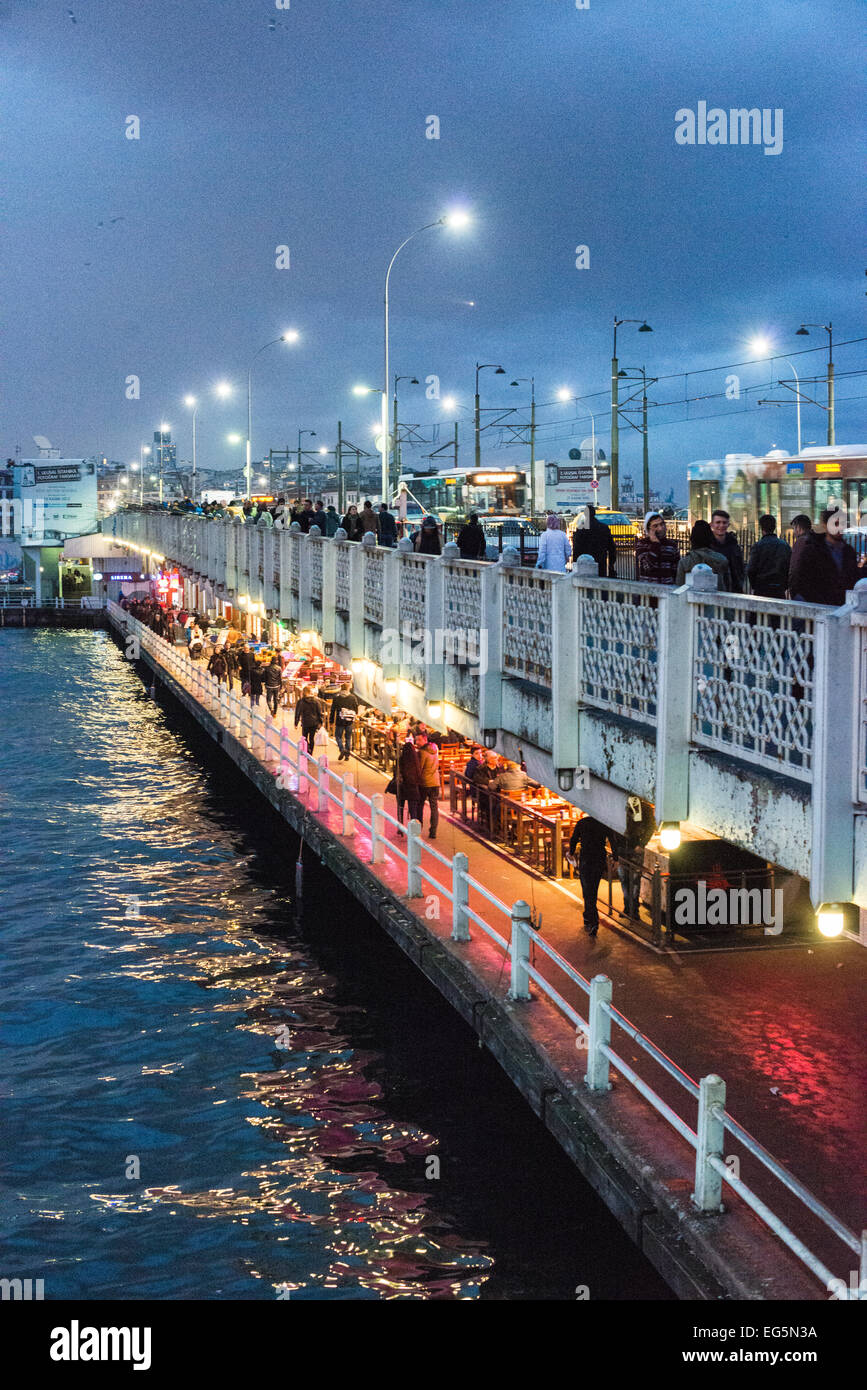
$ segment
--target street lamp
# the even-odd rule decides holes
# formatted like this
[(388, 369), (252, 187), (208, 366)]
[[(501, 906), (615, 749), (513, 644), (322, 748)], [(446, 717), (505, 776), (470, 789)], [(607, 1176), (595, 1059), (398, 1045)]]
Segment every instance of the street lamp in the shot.
[(834, 383), (833, 344), (832, 322), (826, 324), (803, 323), (796, 332), (796, 336), (809, 336), (809, 328), (823, 328), (829, 335), (829, 354), (827, 376), (827, 410), (828, 414), (827, 435), (827, 444), (832, 447), (835, 443), (835, 406)]
[(535, 379), (531, 375), (531, 378), (517, 378), (510, 383), (513, 388), (523, 382), (531, 384), (531, 411), (530, 434), (530, 513), (532, 518), (535, 512), (535, 445), (536, 423), (535, 410), (536, 406), (535, 399)]
[(611, 487), (611, 507), (616, 510), (619, 508), (619, 418), (618, 393), (617, 328), (624, 323), (639, 323), (639, 332), (652, 332), (650, 325), (644, 320), (629, 318), (619, 318), (615, 316), (613, 330), (613, 347), (611, 367), (611, 458), (610, 465)]
[(250, 495), (252, 468), (251, 447), (252, 425), (252, 369), (257, 357), (269, 347), (279, 342), (297, 342), (300, 336), (297, 330), (288, 330), (276, 338), (263, 345), (254, 354), (250, 362), (247, 375), (247, 426), (245, 476), (246, 480), (246, 496), (249, 500)]
[(192, 470), (191, 499), (195, 504), (196, 498), (197, 447), (197, 437), (196, 428), (198, 408), (198, 402), (195, 396), (189, 394), (184, 397), (184, 403), (187, 407), (192, 409)]
[(140, 506), (143, 506), (144, 463), (144, 455), (151, 455), (151, 447), (141, 443), (140, 448)]
[(481, 465), (480, 426), (480, 409), (479, 376), (481, 370), (491, 368), (495, 369), (495, 374), (505, 375), (505, 369), (499, 364), (483, 364), (475, 363), (474, 426), (475, 450), (475, 469), (479, 469)]
[(384, 369), (381, 401), (382, 465), (381, 484), (383, 500), (387, 500), (389, 485), (388, 450), (388, 394), (390, 382), (389, 339), (389, 288), (391, 271), (398, 255), (410, 241), (425, 231), (437, 227), (445, 226), (457, 231), (467, 225), (471, 219), (465, 210), (457, 209), (433, 222), (417, 229), (400, 244), (392, 256), (386, 272), (384, 294)]
[(594, 472), (594, 480), (596, 480), (597, 453), (596, 442), (595, 413), (585, 406), (583, 410), (578, 411), (578, 404), (583, 398), (575, 396), (568, 388), (563, 388), (557, 391), (558, 399), (564, 402), (572, 401), (576, 407), (576, 414), (586, 415), (591, 421), (591, 447)]
[[(800, 382), (798, 374), (794, 366), (788, 358), (780, 358), (790, 367), (796, 382), (796, 409), (797, 431), (797, 452), (800, 456), (802, 445), (801, 416), (801, 403)], [(766, 338), (760, 337), (752, 340), (750, 346), (757, 356), (766, 356), (772, 349), (774, 345)], [(757, 404), (778, 404), (775, 402), (769, 402), (761, 401)]]

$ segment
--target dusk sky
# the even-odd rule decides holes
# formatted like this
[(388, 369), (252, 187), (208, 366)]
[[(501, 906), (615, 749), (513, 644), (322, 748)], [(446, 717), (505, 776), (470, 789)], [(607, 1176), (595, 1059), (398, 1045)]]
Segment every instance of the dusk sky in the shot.
[[(4, 107), (7, 201), (3, 455), (33, 455), (32, 435), (45, 433), (64, 455), (136, 459), (162, 418), (171, 424), (181, 458), (191, 454), (185, 391), (199, 395), (199, 467), (227, 468), (242, 461), (227, 432), (246, 433), (246, 371), (255, 350), (291, 326), (302, 341), (267, 348), (253, 368), (253, 458), (295, 441), (299, 426), (332, 448), (339, 417), (347, 437), (372, 450), (377, 398), (358, 401), (353, 383), (382, 384), (382, 280), (391, 254), (406, 235), (457, 206), (473, 216), (467, 231), (428, 230), (401, 253), (392, 276), (392, 371), (440, 379), (441, 391), (471, 407), (475, 360), (503, 363), (507, 377), (484, 373), (484, 405), (525, 405), (530, 388), (509, 388), (512, 378), (536, 376), (540, 421), (537, 455), (557, 459), (590, 430), (555, 394), (566, 385), (598, 412), (599, 443), (609, 451), (608, 385), (612, 317), (648, 319), (653, 335), (619, 330), (620, 363), (660, 377), (650, 400), (676, 403), (650, 412), (651, 482), (684, 498), (688, 460), (795, 445), (795, 406), (757, 408), (756, 397), (790, 395), (769, 383), (791, 371), (763, 360), (739, 369), (741, 399), (724, 399), (729, 366), (750, 359), (749, 338), (764, 333), (807, 379), (825, 372), (826, 333), (795, 337), (800, 322), (834, 323), (838, 444), (867, 441), (863, 341), (865, 292), (862, 236), (864, 6), (856, 0), (594, 1), (583, 11), (570, 0), (299, 0), (280, 10), (272, 0), (19, 0), (0, 9), (6, 56)], [(783, 149), (675, 143), (675, 112), (699, 106), (783, 109)], [(401, 419), (450, 431), (453, 413), (403, 382)], [(640, 476), (640, 436), (621, 428), (621, 470)], [(803, 406), (803, 441), (825, 442), (825, 412)], [(493, 431), (486, 439), (487, 461), (520, 465), (527, 448), (496, 449)], [(210, 390), (220, 378), (235, 384), (234, 399), (220, 404)], [(470, 423), (462, 425), (462, 464), (472, 463)], [(140, 400), (124, 399), (127, 376), (140, 377)], [(589, 246), (590, 268), (576, 269), (576, 246)], [(290, 268), (275, 268), (277, 246), (289, 245)], [(126, 139), (127, 117), (140, 118), (140, 139)], [(428, 116), (439, 117), (440, 139), (425, 138)], [(824, 400), (824, 383), (803, 385)]]

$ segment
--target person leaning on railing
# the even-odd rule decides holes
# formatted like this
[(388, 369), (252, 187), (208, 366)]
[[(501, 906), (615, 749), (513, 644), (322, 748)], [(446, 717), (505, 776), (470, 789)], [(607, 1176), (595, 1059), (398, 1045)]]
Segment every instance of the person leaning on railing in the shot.
[(676, 543), (667, 538), (665, 521), (659, 513), (650, 511), (644, 518), (644, 536), (637, 539), (635, 544), (636, 576), (639, 581), (674, 586), (680, 557)]
[(698, 564), (706, 565), (717, 575), (717, 586), (719, 590), (731, 591), (731, 574), (728, 561), (713, 545), (713, 533), (707, 521), (700, 519), (693, 524), (690, 535), (690, 551), (678, 560), (675, 584), (679, 587), (685, 583), (687, 574)]

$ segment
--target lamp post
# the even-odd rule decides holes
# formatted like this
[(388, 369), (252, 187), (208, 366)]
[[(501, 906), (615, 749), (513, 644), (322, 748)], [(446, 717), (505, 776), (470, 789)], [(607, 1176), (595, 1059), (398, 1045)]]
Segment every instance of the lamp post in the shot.
[(458, 229), (466, 225), (469, 220), (469, 215), (462, 211), (455, 211), (419, 228), (404, 240), (397, 248), (389, 262), (385, 278), (384, 301), (384, 370), (381, 397), (381, 449), (382, 469), (381, 476), (382, 500), (387, 500), (389, 484), (388, 396), (390, 380), (389, 335), (389, 296), (390, 274), (398, 255), (410, 241), (423, 232), (435, 227), (448, 226), (454, 229)]
[(835, 412), (833, 344), (832, 322), (826, 324), (803, 323), (796, 332), (796, 336), (809, 336), (808, 328), (823, 328), (828, 334), (829, 340), (828, 344), (829, 354), (827, 374), (827, 412), (828, 416), (827, 431), (827, 444), (832, 447), (835, 443)]
[(269, 347), (279, 342), (296, 342), (300, 335), (296, 330), (288, 330), (277, 338), (263, 345), (254, 354), (250, 362), (247, 375), (247, 425), (245, 474), (246, 482), (246, 498), (250, 498), (252, 463), (251, 453), (252, 449), (251, 441), (252, 433), (252, 369), (257, 357)]
[(144, 456), (151, 454), (151, 447), (140, 443), (140, 506), (143, 506), (144, 463)]
[(596, 438), (595, 413), (585, 406), (583, 410), (578, 411), (578, 402), (583, 399), (572, 394), (566, 387), (558, 392), (559, 399), (565, 402), (572, 401), (576, 406), (576, 414), (586, 415), (591, 421), (591, 443), (592, 459), (594, 472), (593, 476), (595, 482), (596, 478), (597, 457)]
[(479, 469), (481, 465), (481, 457), (480, 434), (481, 430), (480, 419), (480, 406), (479, 375), (481, 370), (488, 368), (495, 368), (495, 374), (505, 374), (505, 369), (499, 364), (485, 364), (475, 363), (474, 423), (475, 443), (475, 469)]
[(405, 375), (395, 375), (393, 379), (394, 383), (393, 400), (393, 442), (394, 464), (394, 475), (393, 484), (390, 480), (388, 494), (381, 499), (388, 502), (392, 491), (392, 486), (396, 487), (400, 474), (400, 452), (397, 387), (400, 380), (407, 380), (416, 385), (420, 384), (417, 377)]
[(511, 382), (511, 386), (516, 386), (523, 382), (531, 384), (531, 411), (530, 434), (530, 512), (531, 518), (535, 513), (535, 437), (536, 433), (535, 398), (535, 379), (533, 375), (531, 378), (516, 378)]
[[(799, 376), (792, 362), (786, 358), (771, 358), (771, 361), (782, 360), (788, 365), (793, 374), (796, 384), (795, 396), (796, 402), (797, 442), (797, 452), (800, 456), (802, 444), (801, 419), (801, 393)], [(760, 336), (752, 339), (750, 346), (757, 355), (763, 357), (771, 353), (774, 345), (769, 339), (764, 336)], [(760, 400), (757, 404), (779, 404), (781, 403), (768, 400)], [(781, 386), (786, 384), (780, 381)]]
[(617, 318), (615, 315), (613, 333), (613, 347), (611, 367), (611, 505), (614, 510), (619, 509), (619, 420), (618, 387), (617, 330), (622, 323), (640, 323), (639, 332), (649, 332), (653, 331), (646, 321), (632, 318)]
[(316, 432), (312, 430), (306, 430), (298, 429), (297, 457), (297, 483), (298, 489), (297, 502), (301, 502), (302, 449), (301, 444), (302, 436), (308, 434), (313, 437), (316, 437)]
[(197, 449), (197, 433), (196, 429), (198, 408), (197, 398), (191, 395), (184, 396), (184, 402), (188, 408), (192, 408), (192, 482), (191, 486), (192, 492), (191, 499), (195, 504), (196, 498)]

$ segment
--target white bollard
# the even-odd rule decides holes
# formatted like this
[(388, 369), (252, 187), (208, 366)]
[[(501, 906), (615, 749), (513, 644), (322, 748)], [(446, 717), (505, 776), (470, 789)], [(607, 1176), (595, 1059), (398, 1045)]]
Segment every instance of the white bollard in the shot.
[(328, 787), (329, 767), (327, 754), (322, 753), (318, 759), (318, 796), (317, 809), (320, 814), (326, 812), (328, 808)]
[(529, 978), (526, 968), (529, 958), (529, 938), (527, 930), (531, 920), (531, 908), (524, 900), (518, 900), (512, 905), (511, 918), (512, 927), (510, 951), (511, 961), (511, 982), (509, 997), (514, 1000), (530, 1000)]
[(421, 873), (422, 847), (422, 826), (418, 820), (412, 819), (407, 826), (407, 896), (411, 899), (423, 896), (423, 886)]
[(452, 865), (452, 891), (453, 917), (451, 937), (453, 941), (468, 942), (471, 938), (468, 917), (466, 913), (469, 897), (469, 885), (464, 876), (468, 872), (469, 862), (466, 854), (460, 852), (453, 854)]
[(598, 975), (591, 980), (589, 1005), (587, 1045), (588, 1051), (585, 1084), (591, 1091), (600, 1092), (611, 1090), (608, 1057), (601, 1050), (601, 1046), (610, 1046), (611, 1022), (610, 1016), (602, 1005), (610, 1002), (612, 997), (612, 981), (604, 975)]
[(382, 816), (384, 805), (384, 797), (382, 793), (378, 792), (371, 797), (371, 844), (370, 863), (382, 863), (384, 856), (384, 841), (382, 832), (383, 826)]

